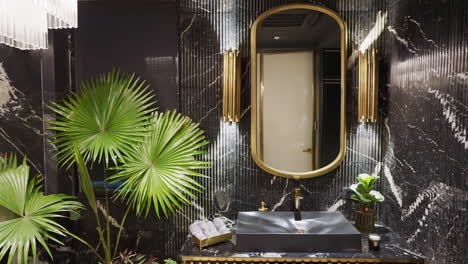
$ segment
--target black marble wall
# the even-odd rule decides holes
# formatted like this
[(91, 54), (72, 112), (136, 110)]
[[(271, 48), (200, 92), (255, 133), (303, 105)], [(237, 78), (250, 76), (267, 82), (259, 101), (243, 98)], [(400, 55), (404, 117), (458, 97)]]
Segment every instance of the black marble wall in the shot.
[[(187, 227), (192, 221), (216, 214), (222, 215), (230, 220), (235, 220), (238, 211), (257, 210), (261, 201), (265, 201), (272, 210), (291, 210), (291, 190), (297, 186), (302, 186), (306, 195), (304, 210), (342, 210), (349, 218), (353, 218), (351, 207), (337, 198), (343, 187), (350, 185), (359, 172), (370, 172), (379, 168), (380, 154), (380, 124), (360, 125), (356, 122), (356, 71), (355, 62), (352, 58), (349, 63), (348, 98), (347, 154), (342, 166), (328, 175), (298, 182), (271, 176), (261, 170), (254, 164), (250, 154), (250, 124), (249, 43), (250, 25), (259, 14), (272, 7), (297, 1), (251, 1), (247, 0), (199, 1), (181, 0), (179, 4), (179, 68), (180, 83), (179, 107), (181, 111), (200, 123), (212, 144), (208, 147), (209, 153), (204, 158), (213, 162), (213, 169), (205, 171), (211, 178), (202, 182), (207, 188), (186, 210), (169, 219), (159, 220), (152, 218), (144, 219), (131, 217), (123, 238), (123, 247), (134, 247), (140, 252), (160, 257), (176, 257), (188, 231)], [(241, 50), (243, 59), (242, 90), (242, 121), (237, 124), (222, 123), (221, 110), (222, 51), (230, 48), (237, 48)], [(350, 54), (356, 51), (358, 47), (375, 23), (375, 18), (379, 11), (385, 12), (385, 1), (366, 0), (354, 1), (353, 6), (347, 1), (329, 1), (303, 1), (326, 6), (337, 11), (345, 18), (349, 28), (349, 50)], [(33, 135), (22, 138), (19, 133), (22, 129), (17, 128), (11, 130), (10, 135), (23, 145), (23, 149), (29, 151), (32, 158), (43, 161), (53, 161), (36, 150), (45, 151), (47, 144), (43, 142), (35, 148), (29, 148), (29, 141), (37, 141)], [(53, 95), (56, 90), (53, 85), (39, 90), (32, 90), (36, 93), (27, 95), (28, 100), (39, 105), (43, 115), (46, 111), (45, 106), (49, 100), (43, 100), (44, 95)], [(77, 225), (73, 226), (73, 231), (92, 238), (94, 220), (85, 213)], [(87, 252), (77, 247), (79, 253), (76, 263), (89, 263), (94, 261), (85, 257)], [(121, 217), (118, 204), (112, 211), (110, 216), (117, 219)], [(36, 85), (41, 84), (41, 75), (35, 79), (27, 78)], [(52, 68), (57, 74), (60, 68), (50, 65), (46, 69), (49, 73)], [(42, 136), (45, 132), (39, 119), (37, 125)], [(48, 179), (56, 178), (57, 172), (46, 173)], [(375, 45), (380, 49), (384, 49), (382, 38)], [(29, 85), (21, 85), (21, 89), (28, 89)], [(38, 55), (37, 61), (41, 61), (42, 55)], [(8, 111), (15, 108), (7, 106)]]
[[(372, 172), (380, 168), (381, 123), (364, 125), (357, 122), (356, 99), (356, 74), (355, 57), (356, 51), (376, 22), (377, 15), (385, 12), (385, 1), (365, 0), (353, 1), (352, 5), (347, 1), (302, 1), (326, 6), (340, 13), (348, 24), (348, 42), (350, 59), (348, 67), (347, 155), (342, 165), (335, 171), (327, 175), (312, 179), (297, 181), (272, 176), (259, 169), (252, 160), (250, 150), (250, 71), (249, 56), (250, 26), (259, 14), (273, 7), (298, 1), (274, 1), (270, 0), (256, 1), (244, 0), (202, 1), (180, 0), (179, 8), (179, 110), (199, 122), (211, 143), (208, 147), (209, 154), (202, 157), (213, 163), (213, 168), (203, 172), (211, 178), (201, 181), (206, 188), (192, 204), (177, 215), (168, 219), (158, 220), (151, 217), (147, 219), (131, 218), (124, 235), (124, 247), (135, 247), (140, 252), (162, 257), (176, 257), (188, 233), (188, 225), (194, 221), (216, 214), (223, 216), (229, 221), (235, 221), (238, 212), (257, 210), (260, 206), (261, 201), (265, 201), (271, 210), (292, 210), (291, 193), (294, 187), (301, 186), (305, 194), (304, 210), (342, 210), (351, 220), (353, 216), (353, 206), (337, 198), (342, 189), (355, 181), (355, 177), (361, 172)], [(229, 124), (222, 121), (222, 85), (223, 71), (222, 67), (223, 51), (234, 48), (240, 50), (242, 57), (242, 122)], [(93, 231), (94, 220), (88, 216), (84, 216), (77, 230), (87, 234)], [(122, 208), (116, 205), (110, 215), (119, 220)], [(384, 50), (384, 35), (373, 44), (380, 50)]]
[(0, 45), (0, 153), (15, 152), (19, 155), (23, 156), (27, 155), (30, 159), (29, 165), (35, 173), (43, 173), (45, 167), (44, 163), (43, 120), (42, 87), (42, 76), (41, 72), (43, 57), (41, 52), (33, 52), (21, 51), (8, 47)]
[(440, 264), (457, 263), (467, 263), (468, 224), (468, 173), (467, 136), (466, 131), (468, 118), (468, 29), (468, 2), (460, 0), (447, 1), (441, 0), (419, 0), (417, 1), (389, 1), (389, 22), (386, 27), (388, 53), (386, 57), (388, 63), (389, 81), (386, 88), (384, 128), (382, 132), (383, 139), (382, 148), (383, 176), (387, 179), (384, 183), (385, 191), (388, 198), (382, 213), (384, 222), (395, 229), (413, 249), (427, 256), (428, 263)]
[[(214, 162), (214, 169), (207, 172), (212, 178), (204, 184), (209, 186), (202, 198), (193, 204), (198, 206), (185, 214), (191, 219), (219, 212), (233, 220), (238, 211), (255, 210), (260, 201), (265, 201), (278, 210), (287, 210), (290, 204), (290, 189), (298, 184), (310, 191), (306, 201), (308, 210), (341, 210), (351, 219), (350, 206), (335, 200), (341, 188), (348, 185), (359, 172), (378, 171), (382, 177), (381, 185), (388, 199), (380, 209), (380, 219), (399, 233), (413, 250), (427, 256), (428, 263), (465, 263), (467, 257), (464, 249), (467, 244), (467, 204), (466, 147), (467, 98), (465, 90), (468, 84), (468, 41), (466, 1), (420, 1), (337, 1), (309, 2), (328, 6), (342, 15), (347, 23), (349, 32), (348, 95), (348, 139), (346, 159), (336, 172), (314, 179), (295, 182), (273, 177), (259, 170), (251, 160), (249, 148), (250, 109), (249, 60), (249, 27), (257, 15), (269, 8), (289, 1), (181, 1), (181, 76), (180, 97), (182, 110), (200, 122), (213, 142), (207, 159)], [(385, 26), (373, 45), (381, 52), (381, 119), (378, 124), (365, 125), (356, 123), (356, 78), (355, 53), (379, 18)], [(230, 48), (240, 48), (243, 58), (243, 116), (241, 123), (229, 125), (221, 121), (221, 56), (223, 51)]]
[[(250, 143), (250, 27), (258, 15), (273, 7), (284, 4), (302, 2), (279, 0), (252, 1), (248, 0), (200, 1), (180, 0), (180, 110), (201, 124), (211, 142), (206, 159), (213, 162), (213, 168), (205, 172), (211, 178), (202, 182), (207, 188), (198, 200), (192, 201), (193, 207), (176, 217), (178, 223), (185, 223), (217, 213), (235, 221), (238, 211), (257, 210), (264, 200), (272, 210), (291, 210), (291, 192), (294, 187), (301, 186), (306, 194), (304, 210), (341, 210), (352, 220), (352, 207), (337, 198), (343, 187), (349, 186), (360, 172), (372, 172), (380, 169), (381, 129), (382, 123), (362, 125), (357, 122), (356, 99), (357, 88), (355, 55), (357, 50), (375, 24), (377, 15), (385, 13), (385, 1), (366, 0), (350, 1), (301, 1), (325, 6), (337, 11), (348, 23), (349, 37), (348, 41), (350, 60), (348, 64), (347, 153), (342, 165), (335, 171), (327, 175), (307, 180), (295, 181), (269, 175), (257, 167), (251, 158)], [(242, 58), (242, 113), (241, 122), (229, 124), (222, 121), (222, 80), (223, 76), (222, 61), (223, 51), (229, 49), (240, 49)], [(382, 51), (386, 50), (382, 35), (373, 45)], [(186, 231), (186, 226), (176, 235), (174, 244), (178, 246)]]
[[(187, 208), (176, 216), (161, 220), (150, 217), (146, 219), (132, 217), (124, 235), (124, 246), (135, 247), (138, 251), (160, 257), (176, 257), (188, 231), (187, 226), (193, 221), (216, 213), (234, 221), (238, 211), (257, 210), (261, 201), (267, 202), (271, 210), (290, 210), (291, 190), (300, 185), (306, 194), (305, 210), (340, 210), (352, 220), (352, 205), (337, 199), (341, 190), (353, 182), (358, 173), (377, 171), (382, 177), (381, 186), (388, 199), (379, 209), (379, 219), (397, 231), (412, 249), (428, 256), (428, 263), (466, 263), (468, 206), (466, 141), (468, 68), (468, 35), (465, 27), (468, 23), (467, 2), (460, 0), (422, 0), (408, 1), (386, 0), (334, 0), (312, 1), (272, 0), (179, 0), (179, 109), (200, 123), (211, 142), (205, 159), (213, 162), (213, 169), (204, 172), (211, 177), (202, 182), (206, 187), (205, 192)], [(305, 2), (327, 6), (342, 15), (348, 25), (349, 45), (347, 116), (347, 153), (342, 165), (332, 173), (313, 179), (294, 181), (268, 175), (255, 165), (250, 154), (250, 92), (249, 43), (250, 25), (259, 14), (274, 6), (293, 2)], [(51, 190), (61, 189), (50, 155), (42, 121), (47, 118), (46, 102), (68, 90), (59, 88), (68, 83), (60, 77), (67, 72), (57, 66), (57, 57), (47, 57), (47, 52), (24, 52), (1, 46), (0, 52), (0, 152), (15, 151), (29, 156), (34, 169), (47, 175)], [(386, 13), (388, 18), (383, 31), (372, 45), (379, 49), (382, 55), (380, 122), (374, 124), (361, 124), (357, 122), (357, 107), (356, 52), (378, 20), (385, 22)], [(243, 64), (242, 85), (242, 118), (240, 123), (222, 123), (222, 52), (230, 47), (241, 50)], [(94, 229), (92, 218), (85, 215), (74, 231), (84, 234)], [(78, 263), (93, 263), (80, 251)], [(117, 219), (121, 217), (118, 208), (110, 214)], [(48, 80), (55, 80), (55, 85), (43, 84)]]
[(70, 66), (68, 43), (69, 35), (66, 31), (49, 32), (49, 49), (39, 51), (23, 51), (0, 44), (0, 155), (7, 153), (16, 153), (19, 158), (28, 157), (28, 163), (31, 168), (31, 173), (46, 175), (45, 180), (45, 188), (47, 192), (69, 192), (71, 179), (61, 177), (61, 171), (56, 167), (53, 147), (50, 142), (46, 121), (55, 117), (48, 107), (49, 102), (61, 97), (69, 90)]

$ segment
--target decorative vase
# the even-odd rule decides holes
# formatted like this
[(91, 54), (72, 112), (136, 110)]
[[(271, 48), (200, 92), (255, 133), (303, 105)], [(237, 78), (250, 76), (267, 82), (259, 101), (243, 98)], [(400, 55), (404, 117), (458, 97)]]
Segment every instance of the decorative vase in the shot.
[(356, 217), (355, 226), (360, 232), (365, 233), (371, 233), (375, 231), (375, 216), (374, 211), (372, 208), (364, 207), (362, 208), (357, 208), (356, 211)]

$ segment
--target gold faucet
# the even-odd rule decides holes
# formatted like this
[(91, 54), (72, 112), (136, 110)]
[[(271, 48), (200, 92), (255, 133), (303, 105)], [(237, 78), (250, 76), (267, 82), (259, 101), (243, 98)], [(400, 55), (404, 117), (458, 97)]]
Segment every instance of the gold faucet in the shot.
[(301, 209), (301, 200), (305, 199), (304, 198), (302, 194), (302, 192), (300, 188), (298, 187), (294, 189), (294, 204), (295, 210), (300, 211)]
[(301, 189), (298, 187), (294, 189), (294, 216), (296, 221), (301, 221), (302, 219), (301, 208), (302, 210), (302, 200), (304, 199)]
[(261, 206), (262, 207), (258, 208), (258, 211), (264, 212), (268, 211), (268, 208), (266, 206), (268, 205), (263, 201), (261, 202)]

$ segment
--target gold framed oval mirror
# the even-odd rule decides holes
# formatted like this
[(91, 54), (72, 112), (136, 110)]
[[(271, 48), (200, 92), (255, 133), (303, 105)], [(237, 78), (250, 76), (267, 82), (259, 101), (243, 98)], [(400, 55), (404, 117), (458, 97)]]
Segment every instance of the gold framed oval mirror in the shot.
[(260, 15), (253, 24), (251, 32), (251, 147), (253, 158), (259, 167), (273, 175), (297, 179), (316, 177), (327, 173), (339, 166), (345, 156), (346, 96), (346, 83), (347, 39), (346, 24), (337, 13), (324, 7), (308, 4), (288, 4), (271, 9)]

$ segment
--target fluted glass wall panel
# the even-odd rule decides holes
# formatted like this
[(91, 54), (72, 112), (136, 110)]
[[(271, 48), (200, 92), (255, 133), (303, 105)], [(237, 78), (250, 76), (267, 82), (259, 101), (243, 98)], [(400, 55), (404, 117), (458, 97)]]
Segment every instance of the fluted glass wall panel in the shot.
[(0, 0), (0, 44), (4, 44), (21, 49), (38, 49), (47, 47), (47, 13), (40, 9), (38, 5), (30, 0)]
[[(199, 1), (180, 0), (180, 110), (194, 119), (207, 133), (210, 144), (207, 149), (210, 153), (203, 157), (214, 164), (212, 169), (203, 172), (211, 177), (201, 182), (207, 187), (199, 199), (192, 202), (193, 207), (186, 210), (184, 214), (177, 217), (177, 223), (181, 225), (178, 243), (185, 238), (187, 225), (192, 221), (215, 214), (221, 215), (235, 222), (237, 212), (257, 210), (260, 206), (261, 201), (265, 201), (272, 210), (290, 210), (292, 206), (292, 191), (294, 187), (302, 187), (305, 194), (304, 210), (340, 210), (350, 219), (354, 218), (353, 209), (355, 204), (349, 204), (339, 198), (342, 189), (354, 182), (357, 175), (362, 172), (372, 173), (381, 171), (380, 140), (382, 123), (368, 124), (357, 123), (357, 51), (376, 24), (381, 23), (377, 18), (387, 13), (385, 1), (364, 0), (354, 1), (300, 1), (272, 0), (254, 1), (247, 0)], [(252, 159), (250, 149), (250, 28), (254, 20), (263, 12), (275, 6), (297, 2), (317, 4), (330, 8), (340, 14), (348, 25), (348, 46), (350, 59), (347, 66), (348, 71), (347, 120), (347, 149), (345, 159), (340, 167), (333, 172), (316, 178), (298, 181), (272, 176), (260, 169)], [(229, 49), (240, 49), (242, 59), (241, 122), (229, 124), (222, 121), (222, 108), (223, 52)], [(385, 51), (383, 33), (371, 41), (368, 45)], [(167, 252), (172, 255), (178, 252)]]
[(54, 29), (63, 28), (77, 28), (77, 0), (0, 0), (0, 44), (3, 44), (24, 50), (45, 49), (48, 47), (48, 28)]
[(389, 76), (385, 97), (386, 116), (384, 120), (382, 155), (385, 177), (391, 180), (384, 185), (385, 194), (388, 198), (382, 209), (384, 222), (398, 232), (406, 243), (414, 250), (427, 256), (427, 264), (459, 264), (466, 263), (468, 256), (466, 249), (468, 242), (468, 173), (468, 147), (466, 129), (468, 125), (468, 33), (468, 2), (461, 0), (445, 1), (441, 0), (423, 1), (389, 1), (389, 22), (385, 30), (387, 37), (387, 69)]

